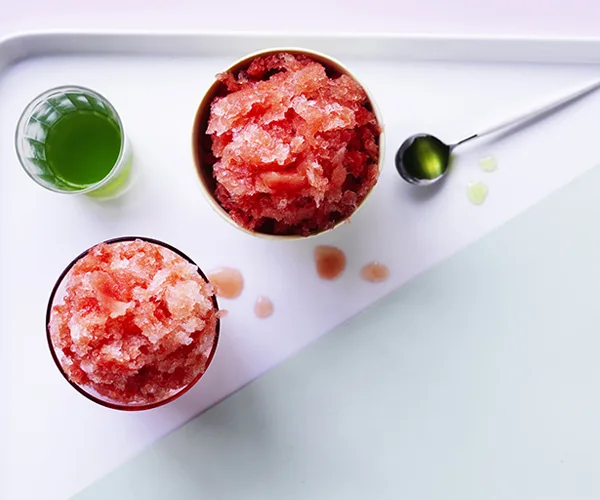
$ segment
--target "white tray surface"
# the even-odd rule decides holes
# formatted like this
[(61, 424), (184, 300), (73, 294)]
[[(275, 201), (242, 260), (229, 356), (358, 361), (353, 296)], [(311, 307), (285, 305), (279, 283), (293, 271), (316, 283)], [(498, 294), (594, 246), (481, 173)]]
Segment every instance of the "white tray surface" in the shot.
[[(395, 171), (392, 158), (399, 143), (410, 134), (426, 130), (452, 142), (507, 114), (600, 77), (600, 42), (417, 39), (390, 37), (286, 39), (282, 37), (106, 35), (56, 35), (17, 38), (0, 45), (0, 62), (21, 58), (0, 74), (0, 231), (3, 243), (0, 264), (0, 378), (3, 410), (0, 414), (2, 480), (0, 498), (11, 498), (15, 490), (25, 498), (65, 499), (204, 409), (216, 403), (392, 290), (483, 236), (600, 162), (597, 150), (600, 92), (516, 135), (480, 143), (460, 152), (452, 174), (440, 191), (422, 191), (403, 184)], [(317, 240), (278, 243), (252, 238), (224, 223), (203, 200), (193, 168), (190, 145), (191, 127), (196, 107), (215, 74), (255, 48), (300, 44), (339, 57), (372, 91), (384, 117), (387, 143), (384, 171), (372, 197), (351, 223)], [(150, 236), (167, 241), (190, 255), (205, 271), (223, 264), (241, 268), (247, 282), (242, 298), (220, 303), (232, 313), (223, 321), (222, 340), (211, 370), (191, 392), (176, 402), (158, 410), (134, 414), (112, 412), (86, 401), (63, 380), (50, 359), (44, 335), (44, 313), (50, 288), (66, 264), (82, 250), (104, 239), (129, 234)], [(120, 113), (132, 143), (139, 177), (134, 190), (118, 202), (102, 204), (83, 198), (55, 195), (39, 188), (23, 173), (14, 154), (13, 137), (17, 117), (31, 98), (47, 88), (66, 83), (86, 85), (106, 95)], [(327, 284), (316, 277), (311, 253), (316, 244), (334, 244), (346, 250), (349, 268), (340, 280)], [(359, 267), (375, 258), (389, 265), (392, 275), (387, 283), (372, 286), (358, 279)], [(491, 189), (485, 205), (476, 208), (465, 199), (465, 185), (472, 180), (484, 180)], [(275, 302), (276, 314), (265, 322), (252, 317), (253, 302), (258, 294), (268, 294)], [(498, 159), (498, 172), (482, 174), (476, 161), (489, 154)], [(570, 54), (578, 64), (563, 64)]]

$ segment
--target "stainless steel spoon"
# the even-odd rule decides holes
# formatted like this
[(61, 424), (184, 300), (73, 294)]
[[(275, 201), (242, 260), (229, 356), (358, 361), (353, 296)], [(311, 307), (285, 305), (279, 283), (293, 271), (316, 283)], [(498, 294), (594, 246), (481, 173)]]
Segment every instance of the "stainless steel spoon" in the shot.
[(398, 150), (395, 157), (396, 168), (403, 179), (412, 184), (423, 185), (433, 184), (441, 179), (447, 174), (451, 155), (455, 148), (465, 143), (475, 139), (484, 137), (517, 125), (526, 123), (556, 110), (599, 88), (600, 88), (600, 80), (583, 88), (526, 112), (522, 112), (480, 132), (469, 136), (451, 145), (446, 144), (433, 135), (427, 134), (415, 134), (404, 141)]

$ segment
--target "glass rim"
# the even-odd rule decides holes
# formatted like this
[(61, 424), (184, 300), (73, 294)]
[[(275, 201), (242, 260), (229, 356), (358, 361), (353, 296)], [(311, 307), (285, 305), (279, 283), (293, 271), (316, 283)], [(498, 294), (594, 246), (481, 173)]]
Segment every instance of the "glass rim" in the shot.
[[(39, 94), (30, 101), (24, 109), (19, 118), (15, 131), (15, 147), (18, 159), (23, 169), (28, 176), (40, 186), (50, 191), (63, 194), (85, 194), (100, 188), (109, 183), (116, 175), (124, 159), (127, 141), (125, 130), (120, 116), (110, 101), (103, 95), (98, 92), (87, 87), (76, 85), (61, 85), (47, 90)], [(28, 159), (23, 156), (21, 149), (21, 143), (23, 139), (25, 126), (34, 109), (43, 101), (55, 95), (68, 92), (71, 90), (92, 94), (103, 102), (114, 116), (120, 132), (121, 140), (119, 154), (114, 164), (111, 169), (105, 177), (99, 181), (84, 188), (78, 189), (62, 189), (45, 183), (41, 183), (37, 177), (29, 171), (25, 164)]]
[(59, 359), (51, 337), (49, 325), (56, 295), (64, 279), (78, 261), (87, 255), (94, 248), (101, 243), (110, 244), (121, 242), (140, 240), (166, 248), (195, 266), (198, 273), (206, 283), (211, 284), (206, 275), (196, 263), (187, 255), (172, 245), (156, 239), (142, 236), (123, 236), (105, 240), (96, 244), (82, 252), (70, 262), (60, 274), (50, 294), (46, 311), (46, 338), (51, 355), (59, 371), (67, 382), (81, 394), (93, 402), (110, 409), (130, 412), (147, 410), (159, 407), (176, 400), (191, 389), (206, 373), (211, 365), (217, 350), (220, 338), (220, 325), (219, 308), (216, 293), (211, 296), (212, 303), (217, 314), (215, 332), (215, 336), (212, 347), (207, 359), (204, 371), (195, 376), (193, 380), (181, 388), (177, 392), (166, 398), (152, 403), (140, 404), (126, 404), (103, 399), (90, 393), (83, 387), (68, 378)]

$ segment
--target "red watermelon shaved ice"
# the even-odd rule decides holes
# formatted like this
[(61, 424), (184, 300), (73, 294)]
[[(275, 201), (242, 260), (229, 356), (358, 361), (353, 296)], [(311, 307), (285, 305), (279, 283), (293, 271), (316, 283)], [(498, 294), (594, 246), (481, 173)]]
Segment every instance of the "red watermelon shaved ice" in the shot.
[(198, 268), (166, 247), (140, 240), (98, 244), (73, 266), (64, 279), (64, 302), (53, 306), (49, 327), (51, 340), (63, 370), (70, 381), (97, 394), (101, 399), (120, 404), (152, 404), (168, 398), (197, 379), (206, 370), (217, 336), (216, 330), (218, 313), (212, 300), (213, 290), (198, 272)]
[(334, 74), (320, 63), (304, 55), (278, 53), (254, 58), (247, 70), (224, 73), (218, 76), (226, 90), (212, 101), (207, 131), (211, 140), (213, 176), (216, 182), (215, 198), (235, 222), (249, 230), (269, 234), (306, 236), (329, 229), (352, 214), (377, 182), (378, 174), (380, 127), (365, 90), (351, 76)]

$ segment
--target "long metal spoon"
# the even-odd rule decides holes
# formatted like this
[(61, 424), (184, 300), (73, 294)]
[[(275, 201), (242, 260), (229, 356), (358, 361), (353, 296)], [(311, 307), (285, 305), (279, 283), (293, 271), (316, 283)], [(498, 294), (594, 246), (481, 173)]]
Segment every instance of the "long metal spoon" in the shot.
[(450, 156), (454, 149), (463, 144), (472, 140), (490, 135), (521, 123), (525, 123), (543, 115), (551, 112), (595, 90), (600, 88), (600, 80), (581, 89), (548, 103), (507, 119), (476, 134), (471, 135), (451, 145), (446, 144), (433, 135), (427, 134), (416, 134), (405, 140), (397, 151), (395, 159), (396, 168), (403, 179), (412, 184), (423, 185), (433, 184), (441, 179), (447, 174), (450, 161)]

